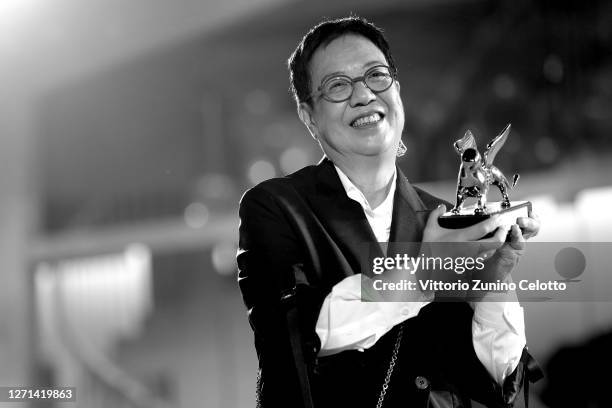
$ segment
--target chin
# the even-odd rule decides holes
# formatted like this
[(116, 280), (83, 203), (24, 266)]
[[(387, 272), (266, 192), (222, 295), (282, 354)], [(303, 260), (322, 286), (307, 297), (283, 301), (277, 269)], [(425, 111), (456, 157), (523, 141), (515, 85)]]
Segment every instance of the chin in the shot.
[[(382, 140), (379, 138), (373, 137), (366, 143), (359, 148), (364, 154), (373, 155), (383, 155), (389, 153), (395, 154), (397, 152), (392, 147), (396, 145), (392, 140)], [(393, 152), (390, 151), (393, 150)]]
[(379, 157), (385, 156), (388, 152), (388, 149), (386, 149), (379, 145), (375, 146), (371, 146), (363, 147), (355, 150), (360, 154), (364, 156), (374, 157), (378, 156)]

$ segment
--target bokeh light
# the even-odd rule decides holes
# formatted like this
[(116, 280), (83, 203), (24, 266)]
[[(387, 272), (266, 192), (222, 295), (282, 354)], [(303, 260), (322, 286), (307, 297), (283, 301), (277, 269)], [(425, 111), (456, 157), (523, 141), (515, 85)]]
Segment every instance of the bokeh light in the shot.
[(233, 275), (236, 270), (236, 260), (237, 244), (230, 242), (220, 242), (215, 245), (212, 250), (211, 255), (213, 265), (217, 273), (224, 276), (228, 276)]
[(280, 165), (281, 169), (284, 174), (288, 174), (296, 171), (309, 164), (309, 158), (308, 154), (304, 149), (297, 147), (292, 147), (287, 149), (281, 154), (280, 159)]
[(266, 160), (258, 160), (253, 163), (250, 167), (248, 171), (248, 177), (249, 181), (253, 184), (257, 184), (265, 180), (272, 178), (276, 176), (276, 170), (273, 164)]
[(555, 83), (559, 83), (563, 80), (564, 72), (564, 68), (561, 59), (558, 55), (550, 54), (546, 59), (543, 65), (543, 74), (550, 82)]
[(202, 228), (208, 222), (209, 216), (209, 211), (206, 205), (202, 203), (198, 202), (193, 202), (186, 207), (184, 211), (184, 219), (186, 224), (190, 227), (195, 229)]

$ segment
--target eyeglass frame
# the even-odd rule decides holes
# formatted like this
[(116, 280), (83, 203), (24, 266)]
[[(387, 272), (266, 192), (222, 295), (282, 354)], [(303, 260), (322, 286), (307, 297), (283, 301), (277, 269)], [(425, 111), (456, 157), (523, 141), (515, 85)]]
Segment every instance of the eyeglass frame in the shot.
[[(338, 75), (334, 75), (321, 82), (316, 91), (309, 95), (306, 101), (312, 100), (316, 97), (321, 96), (327, 101), (333, 103), (341, 103), (347, 101), (352, 97), (354, 90), (354, 84), (358, 82), (362, 82), (368, 90), (375, 94), (378, 94), (387, 91), (397, 79), (397, 74), (396, 70), (384, 64), (378, 64), (367, 69), (363, 75), (353, 78), (343, 74)], [(347, 98), (338, 101), (330, 99), (327, 96), (322, 90), (323, 86), (332, 79), (341, 77), (346, 78), (351, 82), (351, 92)], [(373, 70), (382, 67), (387, 69), (391, 78), (391, 81), (388, 87), (382, 90), (376, 91), (370, 88), (365, 80), (367, 75)]]

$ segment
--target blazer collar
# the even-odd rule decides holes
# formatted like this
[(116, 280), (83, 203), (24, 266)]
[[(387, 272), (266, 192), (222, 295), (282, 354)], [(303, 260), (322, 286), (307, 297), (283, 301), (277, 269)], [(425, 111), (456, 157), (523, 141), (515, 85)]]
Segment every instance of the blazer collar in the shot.
[(341, 182), (332, 162), (325, 157), (317, 164), (315, 195), (310, 203), (319, 219), (326, 227), (346, 257), (353, 268), (359, 270), (359, 264), (362, 260), (362, 255), (368, 252), (367, 247), (377, 248), (380, 253), (374, 256), (381, 256), (382, 252), (377, 245), (373, 245), (377, 240), (367, 220), (360, 204), (348, 197)]
[(422, 233), (426, 223), (426, 219), (429, 212), (423, 202), (414, 188), (403, 173), (398, 167), (397, 183), (396, 187), (390, 236), (389, 242), (420, 242), (422, 237)]
[[(323, 224), (327, 226), (336, 241), (343, 251), (350, 257), (349, 261), (354, 267), (360, 262), (364, 253), (371, 252), (370, 256), (383, 256), (382, 249), (377, 245), (371, 245), (377, 241), (361, 207), (358, 203), (348, 197), (332, 163), (328, 158), (323, 158), (317, 166), (316, 177), (316, 196), (311, 200), (311, 204)], [(397, 171), (397, 178), (389, 242), (420, 242), (428, 212), (418, 194), (398, 166)], [(366, 251), (369, 245), (371, 251)]]

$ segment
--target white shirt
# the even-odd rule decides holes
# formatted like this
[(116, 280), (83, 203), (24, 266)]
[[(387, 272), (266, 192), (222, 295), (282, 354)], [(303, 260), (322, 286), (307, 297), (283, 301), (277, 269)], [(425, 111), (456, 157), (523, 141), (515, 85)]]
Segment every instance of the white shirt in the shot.
[[(429, 302), (361, 302), (361, 273), (346, 278), (334, 286), (323, 302), (316, 326), (316, 332), (322, 342), (319, 356), (331, 355), (346, 350), (363, 350), (372, 346), (394, 326), (416, 315)], [(524, 347), (526, 343), (523, 310), (518, 301), (506, 302), (486, 302), (486, 295), (482, 301), (473, 303), (474, 313), (472, 325), (473, 346), (479, 359), (499, 384), (503, 384), (505, 377), (514, 371), (518, 364)], [(356, 201), (361, 205), (374, 234), (379, 242), (388, 242), (390, 233), (394, 197), (398, 172), (394, 172), (391, 186), (385, 199), (377, 208), (371, 208), (364, 195), (337, 166), (334, 166), (348, 197)]]

